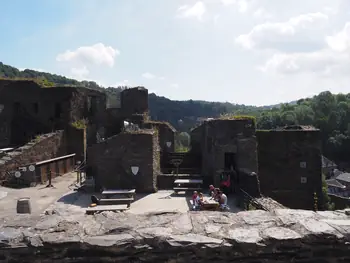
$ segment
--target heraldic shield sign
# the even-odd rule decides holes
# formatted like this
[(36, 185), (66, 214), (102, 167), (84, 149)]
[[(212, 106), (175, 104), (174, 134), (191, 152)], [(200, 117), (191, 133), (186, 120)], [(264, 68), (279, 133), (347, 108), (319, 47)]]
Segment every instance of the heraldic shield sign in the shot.
[(171, 147), (172, 143), (173, 142), (167, 141), (169, 142), (166, 142), (167, 147)]
[(138, 173), (139, 169), (139, 167), (137, 166), (131, 166), (131, 170), (134, 175), (136, 175)]

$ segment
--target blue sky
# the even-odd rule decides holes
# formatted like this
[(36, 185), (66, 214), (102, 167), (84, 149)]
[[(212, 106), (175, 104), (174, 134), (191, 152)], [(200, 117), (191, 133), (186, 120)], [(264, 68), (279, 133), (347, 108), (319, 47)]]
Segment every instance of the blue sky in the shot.
[(78, 79), (92, 80), (104, 86), (132, 85), (142, 85), (159, 95), (181, 100), (192, 99), (215, 101), (227, 101), (240, 104), (263, 105), (284, 102), (316, 94), (325, 90), (336, 92), (350, 92), (349, 78), (350, 62), (350, 0), (296, 0), (292, 1), (270, 0), (118, 0), (49, 0), (35, 0), (27, 1), (11, 0), (1, 4), (0, 28), (3, 33), (0, 43), (0, 61), (22, 69), (29, 68), (59, 74)]

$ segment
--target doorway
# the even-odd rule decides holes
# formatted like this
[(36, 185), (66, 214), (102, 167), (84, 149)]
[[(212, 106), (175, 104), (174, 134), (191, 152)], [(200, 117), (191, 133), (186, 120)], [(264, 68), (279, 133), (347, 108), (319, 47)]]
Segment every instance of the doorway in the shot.
[(236, 153), (230, 152), (225, 152), (224, 157), (224, 168), (225, 172), (223, 174), (221, 181), (221, 187), (225, 188), (228, 193), (236, 194), (237, 193), (238, 183), (238, 173), (236, 165)]
[(236, 170), (236, 165), (235, 161), (236, 157), (236, 154), (231, 152), (226, 152), (225, 154), (224, 165), (224, 169), (227, 170)]

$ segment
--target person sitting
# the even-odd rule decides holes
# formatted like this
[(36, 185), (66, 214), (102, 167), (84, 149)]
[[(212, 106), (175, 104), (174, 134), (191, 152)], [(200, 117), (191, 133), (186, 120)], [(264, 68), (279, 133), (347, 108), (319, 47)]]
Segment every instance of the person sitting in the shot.
[(219, 200), (220, 209), (223, 210), (229, 210), (229, 208), (227, 204), (227, 198), (226, 194), (225, 194), (221, 191), (219, 191), (218, 195), (219, 199), (218, 202)]
[(209, 188), (209, 196), (212, 197), (213, 197), (215, 189), (216, 188), (212, 185), (210, 185)]
[(194, 191), (193, 193), (192, 200), (193, 210), (198, 210), (200, 205), (199, 202), (200, 199), (197, 191)]
[(214, 194), (212, 199), (216, 200), (214, 201), (219, 201), (219, 193), (222, 191), (218, 188), (215, 188), (214, 190)]
[(199, 197), (198, 201), (200, 206), (202, 206), (202, 205), (204, 202), (204, 197), (203, 193), (199, 193)]

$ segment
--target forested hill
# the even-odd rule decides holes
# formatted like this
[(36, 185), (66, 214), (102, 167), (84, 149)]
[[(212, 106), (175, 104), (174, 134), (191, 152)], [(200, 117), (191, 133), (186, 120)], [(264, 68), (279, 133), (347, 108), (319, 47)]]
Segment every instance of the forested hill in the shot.
[[(333, 94), (327, 91), (311, 98), (304, 99), (288, 104), (281, 104), (276, 107), (267, 106), (263, 107), (248, 106), (235, 104), (215, 102), (197, 101), (192, 100), (184, 101), (174, 101), (154, 94), (150, 94), (149, 99), (150, 112), (153, 119), (168, 121), (178, 129), (184, 131), (188, 130), (196, 124), (199, 117), (216, 117), (226, 113), (231, 113), (235, 115), (251, 115), (257, 117), (257, 127), (260, 129), (271, 129), (281, 126), (294, 124), (311, 125), (321, 129), (322, 133), (323, 151), (326, 156), (336, 161), (342, 161), (349, 162), (350, 150), (350, 94)], [(118, 95), (124, 87), (114, 88), (109, 87), (105, 89), (94, 82), (86, 81), (81, 82), (61, 76), (30, 70), (21, 71), (16, 68), (5, 65), (0, 62), (0, 77), (11, 78), (34, 78), (43, 82), (43, 84), (49, 86), (54, 84), (83, 86), (103, 91), (109, 96), (110, 107), (117, 103)]]

